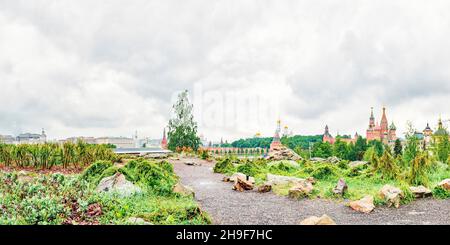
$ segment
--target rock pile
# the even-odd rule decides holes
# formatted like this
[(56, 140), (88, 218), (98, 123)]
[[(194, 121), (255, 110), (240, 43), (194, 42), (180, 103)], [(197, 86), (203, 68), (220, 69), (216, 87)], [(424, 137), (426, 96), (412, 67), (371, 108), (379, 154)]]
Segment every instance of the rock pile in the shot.
[(446, 179), (442, 181), (441, 181), (438, 185), (444, 189), (450, 191), (450, 179)]
[(195, 196), (195, 192), (194, 191), (191, 187), (182, 185), (181, 183), (177, 183), (173, 188), (172, 191), (175, 193), (179, 194), (183, 196)]
[(292, 150), (286, 147), (282, 146), (280, 147), (276, 147), (269, 152), (267, 157), (265, 158), (268, 160), (276, 161), (285, 160), (294, 160), (292, 161), (302, 160), (302, 158)]
[(138, 187), (134, 185), (130, 181), (126, 180), (126, 178), (123, 174), (119, 173), (116, 173), (115, 175), (102, 179), (96, 189), (97, 192), (107, 192), (116, 193), (121, 196), (124, 197), (128, 197), (137, 193), (138, 193), (142, 192), (141, 188)]
[(428, 197), (432, 195), (432, 191), (429, 189), (423, 186), (420, 186), (416, 187), (411, 187), (409, 188), (411, 192), (415, 195), (416, 198), (423, 198)]
[(320, 217), (312, 216), (300, 222), (300, 225), (336, 225), (332, 218), (331, 219), (328, 215), (324, 215)]
[(348, 185), (346, 183), (344, 179), (339, 179), (338, 183), (337, 184), (333, 190), (333, 193), (337, 195), (343, 196), (347, 190), (348, 189)]
[(349, 205), (353, 210), (364, 213), (370, 213), (375, 207), (374, 202), (374, 198), (371, 196), (369, 195), (359, 200), (350, 202)]
[(388, 206), (389, 207), (393, 205), (397, 208), (399, 208), (400, 204), (400, 200), (404, 197), (403, 191), (398, 188), (394, 187), (390, 185), (384, 185), (380, 191), (380, 197), (386, 201)]
[(299, 182), (289, 190), (289, 197), (292, 198), (297, 199), (299, 198), (308, 196), (313, 190), (314, 189), (313, 185), (309, 182), (305, 180), (300, 182)]
[(366, 165), (369, 163), (366, 161), (352, 161), (354, 162), (350, 162), (349, 165), (350, 168), (354, 168)]
[(237, 178), (234, 185), (233, 190), (239, 191), (242, 192), (246, 190), (253, 190), (254, 187), (252, 182), (246, 179), (247, 178), (238, 177)]

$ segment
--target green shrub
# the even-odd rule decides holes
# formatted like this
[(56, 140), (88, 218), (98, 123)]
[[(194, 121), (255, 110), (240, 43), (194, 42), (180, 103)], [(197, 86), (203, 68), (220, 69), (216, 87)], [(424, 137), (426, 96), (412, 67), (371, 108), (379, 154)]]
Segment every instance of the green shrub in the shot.
[(338, 167), (342, 169), (348, 169), (349, 166), (348, 165), (349, 162), (345, 160), (341, 161), (340, 161), (337, 166)]
[(411, 168), (410, 173), (408, 177), (409, 181), (410, 184), (416, 186), (421, 185), (428, 186), (429, 184), (428, 173), (427, 173), (430, 166), (430, 161), (428, 155), (428, 153), (418, 153), (418, 155), (413, 159)]
[(224, 158), (226, 159), (219, 160), (214, 167), (214, 173), (229, 173), (234, 172), (233, 170), (235, 169), (233, 164), (231, 160), (228, 158)]
[(450, 198), (450, 191), (447, 190), (440, 186), (438, 186), (434, 188), (432, 192), (433, 196), (434, 197), (440, 199), (446, 199)]
[(259, 170), (257, 166), (251, 162), (247, 162), (247, 163), (241, 165), (237, 168), (237, 172), (243, 173), (244, 174), (248, 176), (256, 176), (254, 175), (258, 174)]
[(164, 195), (172, 193), (172, 187), (176, 184), (177, 180), (176, 176), (173, 173), (173, 169), (166, 166), (168, 163), (166, 162), (157, 164), (152, 162), (146, 161), (137, 161), (133, 160), (128, 163), (123, 169), (132, 180), (135, 183), (139, 183), (159, 194)]
[(317, 179), (326, 179), (330, 177), (334, 177), (338, 175), (338, 174), (335, 167), (327, 164), (325, 165), (320, 165), (312, 172), (312, 176)]
[(113, 166), (113, 163), (109, 161), (97, 161), (84, 170), (80, 177), (80, 178), (89, 182), (97, 182), (102, 175), (105, 170)]
[(411, 191), (408, 184), (403, 182), (402, 182), (399, 187), (402, 191), (404, 196), (403, 197), (401, 200), (401, 204), (408, 204), (415, 200), (415, 196)]

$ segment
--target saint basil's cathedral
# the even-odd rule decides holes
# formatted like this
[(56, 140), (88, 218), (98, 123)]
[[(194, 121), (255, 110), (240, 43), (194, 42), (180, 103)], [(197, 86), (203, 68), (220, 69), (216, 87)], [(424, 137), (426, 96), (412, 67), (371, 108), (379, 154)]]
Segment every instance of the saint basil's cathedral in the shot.
[[(386, 114), (386, 108), (383, 107), (382, 115), (380, 123), (376, 122), (374, 116), (373, 107), (371, 110), (371, 115), (369, 119), (369, 126), (366, 132), (367, 141), (378, 140), (386, 144), (392, 143), (397, 140), (396, 131), (396, 125), (392, 122), (390, 126), (389, 126)], [(323, 136), (323, 142), (328, 142), (334, 145), (335, 139), (329, 132), (328, 126), (326, 126), (324, 135)], [(348, 143), (352, 142), (355, 143), (359, 136), (356, 132), (354, 138), (342, 138), (341, 140)]]

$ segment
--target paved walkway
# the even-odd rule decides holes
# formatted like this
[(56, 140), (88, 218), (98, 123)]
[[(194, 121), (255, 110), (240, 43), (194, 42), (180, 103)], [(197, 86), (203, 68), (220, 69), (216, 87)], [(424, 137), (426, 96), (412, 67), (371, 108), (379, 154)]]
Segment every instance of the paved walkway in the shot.
[(399, 209), (383, 207), (377, 207), (371, 214), (364, 214), (356, 212), (345, 206), (344, 202), (317, 199), (313, 200), (306, 199), (300, 200), (294, 200), (271, 193), (261, 194), (255, 191), (239, 192), (233, 191), (231, 183), (222, 182), (223, 175), (213, 173), (213, 163), (191, 158), (202, 166), (188, 166), (184, 164), (185, 158), (177, 161), (172, 161), (176, 172), (180, 177), (183, 184), (193, 187), (196, 194), (196, 198), (204, 210), (210, 214), (214, 224), (235, 225), (293, 225), (310, 216), (319, 216), (326, 214), (333, 218), (337, 224), (346, 224), (350, 225), (371, 224), (450, 224), (450, 200), (438, 200), (430, 199), (418, 200), (408, 205), (403, 205)]

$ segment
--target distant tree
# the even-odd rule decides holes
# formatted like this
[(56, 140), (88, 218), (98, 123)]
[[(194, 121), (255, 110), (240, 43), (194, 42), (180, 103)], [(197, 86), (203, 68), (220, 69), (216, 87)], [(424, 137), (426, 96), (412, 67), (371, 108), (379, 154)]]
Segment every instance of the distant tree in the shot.
[(349, 154), (349, 151), (348, 146), (346, 142), (341, 141), (341, 139), (337, 139), (333, 146), (333, 155), (338, 157), (342, 159), (347, 159)]
[(411, 166), (412, 162), (417, 156), (420, 150), (419, 147), (419, 140), (415, 133), (416, 130), (415, 130), (410, 122), (408, 122), (408, 127), (407, 132), (405, 135), (406, 140), (405, 147), (403, 155), (403, 161), (406, 166)]
[(378, 157), (381, 157), (383, 154), (384, 150), (384, 146), (382, 142), (378, 140), (373, 140), (369, 142), (369, 146), (372, 146), (374, 149)]
[(394, 148), (394, 156), (397, 157), (402, 155), (403, 153), (403, 149), (400, 139), (398, 139), (395, 141)]
[(173, 107), (174, 111), (174, 115), (172, 119), (170, 119), (168, 127), (169, 128), (168, 137), (168, 148), (174, 152), (177, 148), (188, 147), (196, 151), (197, 151), (201, 142), (199, 137), (197, 135), (197, 124), (194, 120), (193, 115), (193, 105), (189, 103), (188, 95), (188, 91), (186, 90), (178, 95), (178, 99)]
[(315, 157), (327, 158), (333, 155), (333, 148), (331, 144), (327, 142), (317, 142), (319, 143), (315, 143), (312, 150), (312, 156)]
[[(347, 155), (346, 160), (354, 161), (358, 160), (362, 160), (362, 159), (364, 152), (365, 151), (359, 151), (356, 145), (351, 142), (348, 146), (348, 151)], [(361, 154), (361, 158), (360, 156)]]
[(447, 163), (449, 159), (450, 149), (449, 135), (446, 131), (443, 135), (435, 136), (434, 139), (435, 144), (434, 145), (435, 153), (437, 156), (438, 160), (444, 163)]
[(379, 160), (377, 165), (375, 169), (381, 172), (383, 178), (388, 179), (396, 179), (398, 176), (400, 172), (395, 160), (392, 156), (390, 150), (385, 150), (382, 156)]
[(360, 136), (359, 136), (356, 141), (354, 146), (354, 150), (356, 155), (356, 159), (354, 160), (362, 160), (365, 152), (366, 152), (367, 148), (368, 148), (367, 141), (366, 139)]

